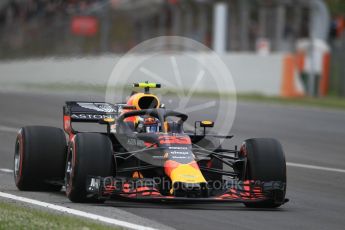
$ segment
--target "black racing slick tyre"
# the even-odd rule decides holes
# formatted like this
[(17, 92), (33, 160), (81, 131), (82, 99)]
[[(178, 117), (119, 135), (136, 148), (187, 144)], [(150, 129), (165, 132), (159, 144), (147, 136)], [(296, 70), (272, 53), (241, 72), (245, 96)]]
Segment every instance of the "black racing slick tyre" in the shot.
[(66, 157), (66, 138), (63, 130), (54, 127), (38, 126), (28, 126), (20, 129), (18, 133), (15, 145), (14, 164), (14, 175), (15, 183), (18, 189), (21, 190), (60, 191), (62, 187), (64, 176)]
[[(268, 138), (257, 138), (246, 140), (241, 148), (241, 154), (247, 157), (247, 162), (245, 176), (245, 180), (270, 181), (280, 181), (285, 183), (284, 187), (284, 191), (279, 196), (279, 200), (283, 201), (285, 198), (286, 188), (286, 165), (285, 156), (281, 144), (277, 140)], [(245, 206), (249, 207), (258, 208), (274, 208), (279, 207), (282, 203), (276, 202), (272, 199), (273, 200), (269, 200), (261, 202), (257, 202), (245, 203)]]
[(112, 144), (109, 138), (104, 135), (96, 133), (79, 133), (74, 137), (70, 143), (67, 159), (65, 176), (66, 196), (73, 202), (93, 202), (98, 201), (93, 198), (89, 198), (86, 189), (88, 176), (98, 176), (105, 177), (113, 175), (113, 153)]

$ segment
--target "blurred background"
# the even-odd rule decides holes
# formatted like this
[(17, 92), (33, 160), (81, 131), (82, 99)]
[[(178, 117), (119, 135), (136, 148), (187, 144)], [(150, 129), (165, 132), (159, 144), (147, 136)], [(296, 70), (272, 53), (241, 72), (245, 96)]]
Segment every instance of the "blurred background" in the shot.
[[(345, 1), (341, 0), (227, 0), (221, 1), (199, 0), (30, 0), (0, 0), (0, 63), (6, 63), (19, 60), (53, 57), (63, 58), (90, 57), (109, 55), (120, 56), (141, 42), (159, 36), (184, 36), (195, 40), (216, 51), (223, 59), (233, 72), (239, 92), (250, 93), (261, 93), (269, 95), (288, 97), (313, 96), (328, 96), (345, 97), (345, 26)], [(258, 81), (249, 77), (259, 71), (260, 75), (267, 76), (267, 82), (277, 82), (268, 89), (252, 88), (244, 86), (250, 81)], [(14, 72), (5, 68), (1, 77), (8, 76)], [(245, 63), (252, 72), (237, 69), (246, 69), (241, 63)], [(236, 76), (240, 77), (244, 81), (236, 80)]]
[[(306, 229), (344, 229), (345, 179), (345, 55), (345, 0), (0, 0), (0, 191), (59, 205), (159, 229), (207, 229)], [(226, 134), (235, 135), (232, 139), (224, 141), (223, 147), (233, 149), (248, 138), (273, 137), (282, 143), (286, 156), (288, 170), (288, 189), (287, 196), (291, 201), (279, 211), (264, 209), (256, 211), (243, 209), (239, 206), (207, 205), (130, 204), (119, 201), (109, 202), (104, 205), (70, 203), (63, 193), (23, 192), (15, 188), (12, 174), (14, 142), (20, 127), (34, 125), (62, 126), (62, 107), (66, 101), (104, 101), (109, 85), (113, 86), (108, 102), (121, 102), (115, 96), (129, 97), (129, 82), (151, 80), (162, 83), (162, 89), (151, 89), (157, 95), (165, 89), (171, 90), (160, 98), (167, 108), (187, 113), (191, 128), (185, 125), (186, 130), (194, 130), (194, 120), (215, 120), (215, 127), (210, 132), (222, 135)], [(22, 229), (38, 229), (43, 227), (31, 227), (33, 217), (25, 218), (13, 207), (14, 218), (6, 221), (7, 214), (3, 210), (0, 199), (0, 230), (2, 226), (1, 217), (5, 216), (5, 223), (22, 223)], [(187, 45), (173, 46), (182, 36), (182, 41), (197, 41), (199, 49), (193, 50)], [(138, 51), (132, 59), (125, 59), (132, 48)], [(157, 43), (164, 45), (162, 49), (154, 49)], [(145, 49), (139, 48), (144, 40)], [(211, 74), (218, 75), (215, 82)], [(152, 221), (165, 225), (154, 225)]]

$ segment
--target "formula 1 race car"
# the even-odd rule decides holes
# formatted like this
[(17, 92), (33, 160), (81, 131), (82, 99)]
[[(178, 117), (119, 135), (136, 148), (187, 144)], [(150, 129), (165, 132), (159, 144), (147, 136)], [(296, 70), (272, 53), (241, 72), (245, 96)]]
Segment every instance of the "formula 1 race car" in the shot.
[[(242, 202), (248, 207), (257, 207), (272, 208), (281, 206), (289, 200), (285, 198), (286, 188), (286, 163), (282, 147), (277, 140), (265, 138), (247, 139), (239, 149), (223, 149), (218, 139), (229, 139), (233, 136), (209, 134), (206, 130), (215, 126), (213, 121), (195, 121), (195, 131), (190, 133), (184, 131), (183, 126), (188, 117), (186, 114), (164, 108), (157, 96), (150, 93), (150, 88), (159, 88), (160, 84), (144, 82), (146, 83), (135, 83), (134, 87), (145, 88), (143, 93), (133, 92), (127, 102), (114, 104), (99, 102), (90, 102), (68, 101), (63, 108), (63, 127), (68, 136), (67, 139), (62, 129), (43, 126), (29, 126), (21, 128), (18, 134), (15, 146), (14, 165), (14, 174), (16, 186), (21, 190), (59, 191), (65, 187), (67, 197), (73, 202), (102, 202), (108, 199), (129, 199), (139, 201), (214, 202)], [(103, 132), (83, 132), (75, 130), (71, 124), (79, 122), (100, 124), (106, 126)]]

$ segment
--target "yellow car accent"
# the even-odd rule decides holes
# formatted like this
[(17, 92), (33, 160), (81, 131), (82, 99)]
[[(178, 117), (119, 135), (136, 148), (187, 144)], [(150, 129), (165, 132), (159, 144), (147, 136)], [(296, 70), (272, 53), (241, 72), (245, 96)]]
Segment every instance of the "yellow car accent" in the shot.
[(202, 174), (200, 170), (195, 168), (190, 165), (186, 164), (181, 164), (176, 168), (172, 170), (170, 177), (172, 181), (173, 185), (175, 182), (194, 183), (206, 183), (206, 181)]
[(113, 118), (104, 118), (103, 121), (109, 123), (113, 122), (116, 120)]
[(203, 120), (205, 121), (201, 121), (200, 124), (201, 127), (213, 127), (214, 126), (214, 122), (209, 120)]
[(134, 83), (133, 85), (134, 87), (147, 88), (160, 88), (160, 84), (154, 83), (145, 82), (143, 83)]

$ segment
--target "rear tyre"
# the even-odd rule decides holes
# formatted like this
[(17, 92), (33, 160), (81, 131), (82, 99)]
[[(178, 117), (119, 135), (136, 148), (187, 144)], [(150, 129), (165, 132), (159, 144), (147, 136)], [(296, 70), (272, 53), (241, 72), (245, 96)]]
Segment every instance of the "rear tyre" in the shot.
[[(246, 180), (273, 181), (280, 181), (285, 183), (285, 187), (283, 193), (279, 194), (279, 200), (283, 201), (285, 199), (286, 187), (286, 165), (285, 156), (281, 145), (278, 141), (274, 139), (264, 138), (258, 138), (254, 139), (249, 139), (245, 141), (241, 149), (241, 154), (246, 155), (247, 159), (247, 163), (245, 175)], [(259, 208), (274, 208), (279, 207), (283, 203), (276, 203), (273, 199), (262, 202), (256, 203), (244, 203), (246, 207)]]
[[(20, 190), (30, 190), (53, 191), (57, 191), (61, 190), (62, 184), (64, 177), (64, 172), (66, 157), (66, 140), (64, 132), (58, 128), (42, 126), (28, 126), (20, 129), (18, 133), (15, 146), (14, 163), (14, 178), (16, 186)], [(61, 184), (50, 184), (53, 182), (59, 183)]]
[(81, 133), (76, 135), (74, 139), (70, 142), (66, 166), (65, 178), (66, 194), (69, 199), (73, 202), (89, 202), (102, 201), (87, 197), (86, 185), (87, 187), (87, 176), (99, 176), (104, 177), (113, 175), (113, 153), (112, 144), (109, 138), (104, 135), (96, 133)]

